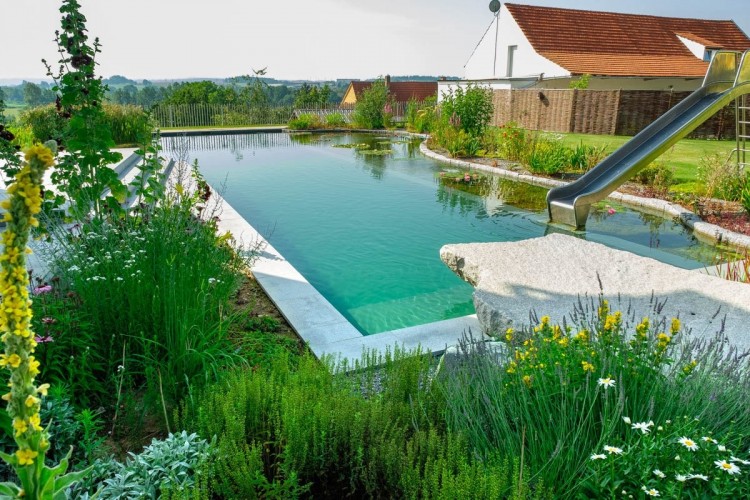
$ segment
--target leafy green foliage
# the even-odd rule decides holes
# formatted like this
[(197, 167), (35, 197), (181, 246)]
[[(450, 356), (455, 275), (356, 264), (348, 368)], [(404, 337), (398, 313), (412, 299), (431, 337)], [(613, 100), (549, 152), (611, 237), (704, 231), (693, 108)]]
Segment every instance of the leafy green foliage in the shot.
[(316, 114), (308, 113), (303, 113), (298, 116), (290, 121), (288, 125), (290, 129), (295, 130), (304, 130), (317, 129), (322, 128), (322, 124), (320, 118)]
[(16, 140), (16, 136), (7, 126), (4, 115), (5, 107), (4, 101), (0, 98), (0, 162), (4, 163), (3, 171), (9, 179), (20, 170), (22, 163), (18, 153), (19, 148)]
[(468, 134), (472, 138), (481, 137), (485, 129), (489, 124), (493, 116), (494, 108), (492, 101), (492, 93), (490, 89), (469, 84), (465, 89), (459, 85), (450, 93), (444, 93), (441, 105), (441, 113), (444, 121)]
[(327, 83), (323, 87), (313, 86), (303, 82), (303, 85), (295, 92), (294, 105), (297, 108), (304, 108), (324, 106), (329, 103), (332, 93), (331, 89)]
[(355, 105), (353, 116), (353, 120), (356, 126), (365, 129), (381, 129), (388, 126), (391, 118), (390, 114), (389, 95), (387, 86), (383, 80), (378, 80), (362, 92)]
[(497, 498), (518, 491), (530, 493), (517, 483), (518, 473), (500, 449), (496, 456), (483, 461), (476, 460), (469, 450), (467, 441), (459, 434), (446, 434), (442, 422), (442, 399), (430, 388), (431, 356), (399, 351), (384, 357), (368, 356), (348, 376), (344, 370), (353, 367), (322, 365), (308, 355), (293, 361), (280, 354), (269, 365), (252, 371), (236, 370), (217, 386), (209, 387), (185, 406), (177, 420), (204, 435), (216, 435), (218, 449), (209, 480), (212, 490), (227, 498), (254, 498), (271, 496), (270, 492), (284, 492), (283, 498), (295, 498), (304, 493), (316, 497), (350, 496), (357, 497), (440, 498)]
[[(67, 122), (64, 132), (64, 143), (69, 154), (61, 157), (51, 179), (71, 202), (70, 212), (77, 218), (86, 217), (92, 210), (99, 218), (108, 210), (121, 211), (119, 204), (124, 200), (126, 190), (114, 170), (107, 167), (121, 159), (121, 154), (110, 151), (114, 142), (102, 108), (106, 87), (94, 73), (96, 54), (100, 52), (98, 38), (89, 46), (85, 17), (80, 11), (80, 4), (75, 0), (64, 0), (60, 10), (62, 14), (61, 31), (56, 32), (56, 39), (61, 57), (57, 74), (48, 64), (48, 75), (54, 78), (56, 84), (53, 89), (60, 93), (55, 108)], [(109, 190), (107, 197), (101, 200), (105, 189)]]
[(569, 89), (577, 89), (584, 90), (589, 88), (591, 76), (590, 74), (583, 74), (576, 79), (571, 81), (569, 85)]
[(412, 99), (408, 104), (406, 111), (406, 126), (408, 131), (419, 133), (428, 133), (433, 130), (438, 120), (436, 98), (430, 97), (421, 102)]
[(563, 145), (560, 140), (551, 140), (541, 137), (535, 143), (527, 159), (529, 170), (533, 173), (543, 173), (549, 175), (558, 174), (571, 164), (571, 150)]
[(635, 181), (650, 187), (661, 193), (666, 193), (674, 182), (674, 171), (670, 168), (662, 161), (657, 160), (641, 170), (632, 177)]
[(742, 169), (736, 163), (735, 158), (726, 159), (726, 157), (717, 153), (704, 155), (699, 159), (697, 171), (698, 180), (702, 182), (705, 186), (705, 195), (710, 198), (718, 198), (730, 201), (737, 201), (741, 199), (743, 189), (745, 180)]
[(174, 494), (192, 489), (195, 484), (195, 477), (205, 465), (212, 453), (212, 444), (196, 435), (183, 431), (178, 434), (171, 434), (164, 440), (155, 440), (139, 454), (130, 453), (126, 461), (122, 463), (113, 460), (101, 461), (94, 466), (92, 477), (79, 485), (72, 493), (73, 498), (80, 498), (98, 492), (98, 498), (105, 499), (132, 498), (144, 498), (157, 499), (167, 492)]
[(334, 113), (336, 112), (327, 114), (325, 119), (327, 127), (334, 128), (342, 128), (348, 125), (347, 121), (344, 115), (340, 113)]
[(744, 187), (743, 187), (740, 200), (743, 207), (747, 214), (750, 215), (750, 173), (746, 173), (745, 178)]

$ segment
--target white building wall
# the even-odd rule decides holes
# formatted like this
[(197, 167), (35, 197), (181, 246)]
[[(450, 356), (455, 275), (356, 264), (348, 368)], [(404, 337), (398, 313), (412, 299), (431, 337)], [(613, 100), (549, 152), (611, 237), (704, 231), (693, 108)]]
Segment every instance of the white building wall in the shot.
[[(527, 39), (507, 9), (504, 4), (497, 16), (465, 66), (465, 72), (464, 79), (469, 80), (479, 80), (512, 77), (537, 77), (542, 74), (546, 77), (561, 77), (571, 75), (567, 70), (538, 54)], [(508, 46), (516, 46), (513, 61), (512, 75), (507, 75), (508, 53)]]
[[(666, 91), (682, 92), (687, 91), (694, 91), (702, 85), (703, 78), (671, 78), (665, 77), (653, 78), (631, 77), (590, 77), (588, 89), (593, 90), (633, 90)], [(532, 85), (533, 88), (548, 89), (568, 89), (571, 81), (575, 81), (577, 77), (568, 77), (566, 78), (552, 79), (539, 81)]]
[(701, 60), (704, 60), (706, 48), (705, 46), (697, 42), (695, 42), (679, 35), (677, 35), (678, 39), (686, 46), (695, 57)]

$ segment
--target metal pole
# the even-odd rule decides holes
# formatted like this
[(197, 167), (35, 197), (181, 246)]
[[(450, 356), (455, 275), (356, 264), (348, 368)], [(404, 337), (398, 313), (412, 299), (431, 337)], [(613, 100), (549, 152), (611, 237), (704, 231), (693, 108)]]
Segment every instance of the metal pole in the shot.
[(495, 45), (494, 53), (493, 70), (493, 77), (497, 77), (496, 67), (497, 55), (497, 50), (499, 30), (499, 10), (495, 15), (496, 32)]

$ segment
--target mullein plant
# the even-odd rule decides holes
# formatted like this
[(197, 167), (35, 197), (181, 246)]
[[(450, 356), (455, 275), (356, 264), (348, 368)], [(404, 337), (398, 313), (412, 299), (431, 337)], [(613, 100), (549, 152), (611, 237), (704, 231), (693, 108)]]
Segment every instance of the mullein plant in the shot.
[(13, 454), (0, 453), (1, 457), (15, 470), (21, 485), (10, 482), (0, 483), (0, 498), (56, 499), (65, 497), (64, 490), (89, 471), (82, 471), (64, 475), (70, 453), (56, 466), (47, 468), (44, 463), (45, 454), (50, 447), (48, 430), (43, 427), (39, 415), (42, 398), (47, 395), (49, 384), (35, 385), (35, 378), (39, 373), (39, 362), (33, 355), (37, 344), (31, 331), (32, 303), (29, 293), (29, 278), (26, 268), (27, 245), (31, 228), (40, 225), (35, 216), (42, 210), (42, 178), (45, 170), (53, 165), (56, 146), (52, 143), (32, 146), (25, 152), (25, 163), (7, 190), (9, 198), (0, 204), (5, 211), (6, 230), (2, 233), (3, 251), (0, 255), (0, 292), (2, 299), (0, 310), (0, 329), (5, 349), (0, 356), (0, 366), (10, 371), (10, 392), (1, 397), (8, 403), (7, 411), (13, 423), (14, 438), (18, 448)]

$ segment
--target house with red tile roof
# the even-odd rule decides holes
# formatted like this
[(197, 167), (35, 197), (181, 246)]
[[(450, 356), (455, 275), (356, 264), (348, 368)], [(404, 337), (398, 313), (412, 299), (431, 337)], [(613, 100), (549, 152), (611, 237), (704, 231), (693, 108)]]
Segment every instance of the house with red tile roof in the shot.
[[(570, 83), (584, 75), (591, 75), (588, 89), (654, 90), (692, 91), (700, 86), (713, 52), (722, 49), (743, 51), (750, 48), (750, 39), (732, 20), (711, 20), (588, 11), (505, 3), (497, 14), (465, 66), (465, 80), (485, 84), (493, 88), (568, 88)], [(441, 82), (441, 92), (451, 84)]]
[[(438, 86), (437, 81), (430, 82), (420, 81), (391, 81), (390, 76), (386, 75), (385, 80), (386, 85), (390, 94), (397, 103), (407, 103), (412, 100), (422, 101), (430, 97), (437, 97), (437, 92)], [(352, 81), (349, 85), (342, 99), (341, 104), (342, 107), (349, 107), (354, 105), (361, 96), (363, 92), (371, 86), (374, 82), (358, 81)]]

